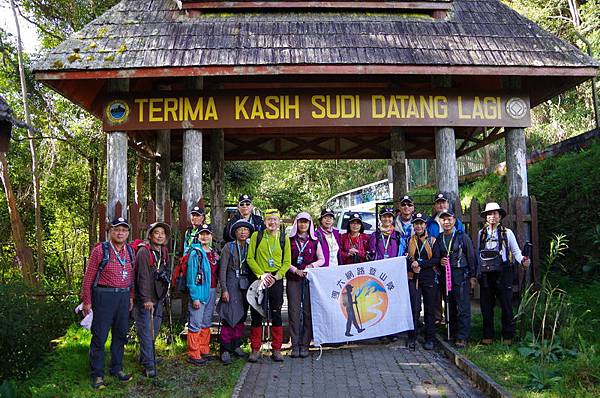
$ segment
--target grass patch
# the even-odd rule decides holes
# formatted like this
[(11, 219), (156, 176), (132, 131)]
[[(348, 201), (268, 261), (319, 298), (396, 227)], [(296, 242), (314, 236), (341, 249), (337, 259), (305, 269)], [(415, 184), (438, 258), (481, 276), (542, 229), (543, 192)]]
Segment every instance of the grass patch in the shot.
[[(476, 343), (482, 339), (483, 328), (481, 315), (474, 313), (472, 319), (471, 344), (461, 352), (474, 363), (510, 392), (515, 398), (600, 397), (600, 336), (597, 332), (600, 322), (600, 310), (597, 305), (600, 300), (600, 282), (594, 282), (584, 286), (576, 284), (564, 277), (558, 282), (567, 292), (576, 314), (580, 319), (575, 336), (567, 340), (563, 339), (565, 348), (576, 349), (578, 354), (573, 358), (564, 358), (559, 361), (548, 364), (548, 371), (559, 377), (557, 381), (549, 384), (549, 388), (538, 392), (529, 388), (531, 374), (538, 361), (521, 356), (517, 350), (523, 343), (517, 341), (511, 346), (504, 345), (497, 340), (490, 346), (484, 346)], [(500, 310), (496, 308), (495, 319), (496, 337), (500, 336)]]
[[(179, 340), (171, 345), (166, 344), (162, 334), (157, 340), (157, 356), (163, 360), (157, 367), (158, 375), (157, 379), (147, 379), (141, 375), (142, 366), (138, 363), (139, 347), (135, 341), (130, 343), (126, 347), (124, 362), (125, 371), (133, 374), (133, 379), (128, 383), (122, 383), (108, 375), (110, 337), (106, 347), (106, 373), (105, 380), (110, 384), (102, 391), (95, 391), (90, 386), (88, 354), (91, 335), (89, 331), (73, 325), (61, 339), (54, 351), (48, 355), (43, 364), (29, 379), (18, 386), (19, 396), (46, 397), (129, 397), (133, 398), (140, 397), (229, 397), (245, 363), (243, 360), (236, 360), (232, 365), (224, 366), (217, 359), (200, 368), (187, 364), (186, 343)], [(217, 352), (217, 346), (212, 346), (212, 352)]]

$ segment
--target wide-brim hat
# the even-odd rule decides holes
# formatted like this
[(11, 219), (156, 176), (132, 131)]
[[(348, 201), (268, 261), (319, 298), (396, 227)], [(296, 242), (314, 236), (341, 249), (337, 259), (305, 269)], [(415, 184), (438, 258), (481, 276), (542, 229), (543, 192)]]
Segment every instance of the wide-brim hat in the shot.
[(258, 279), (251, 284), (247, 291), (246, 296), (248, 303), (258, 312), (264, 317), (265, 315), (264, 310), (262, 304), (264, 297), (264, 290), (261, 285), (262, 280)]
[(245, 227), (249, 229), (250, 233), (254, 232), (254, 226), (250, 223), (247, 221), (243, 219), (238, 219), (240, 220), (235, 221), (230, 228), (230, 238), (234, 240), (236, 239), (235, 233), (237, 229), (242, 228), (240, 227)]
[(200, 226), (199, 229), (198, 233), (207, 232), (211, 233), (212, 235), (212, 229), (210, 225), (208, 224), (204, 224)]
[(384, 207), (379, 211), (379, 215), (380, 217), (384, 215), (388, 214), (392, 216), (396, 215), (395, 214), (394, 210), (390, 207)]
[(427, 223), (428, 219), (428, 216), (423, 213), (416, 213), (414, 214), (413, 214), (411, 222), (414, 223), (417, 221), (421, 221), (425, 223)]
[(109, 226), (111, 228), (117, 227), (120, 226), (124, 226), (130, 229), (130, 224), (129, 226), (128, 220), (122, 217), (117, 217), (112, 220)]
[(204, 211), (205, 210), (199, 207), (200, 206), (194, 206), (190, 212), (190, 215), (205, 215)]
[(241, 196), (240, 194), (238, 201), (238, 205), (242, 203), (252, 203), (252, 197), (251, 195), (243, 194)]
[(322, 210), (318, 219), (320, 220), (324, 217), (328, 215), (335, 217), (335, 214), (331, 208), (326, 208)]
[(444, 201), (448, 202), (449, 201), (445, 194), (440, 192), (435, 195), (434, 200), (433, 202), (435, 203), (439, 201)]
[(498, 211), (502, 219), (503, 218), (505, 217), (507, 213), (506, 212), (498, 203), (494, 202), (490, 202), (488, 203), (487, 203), (485, 208), (480, 214), (482, 218), (485, 218), (488, 212), (497, 211)]
[(147, 235), (149, 236), (155, 228), (160, 227), (164, 228), (166, 234), (170, 234), (170, 227), (168, 224), (161, 222), (155, 222), (151, 224), (150, 224), (147, 229)]

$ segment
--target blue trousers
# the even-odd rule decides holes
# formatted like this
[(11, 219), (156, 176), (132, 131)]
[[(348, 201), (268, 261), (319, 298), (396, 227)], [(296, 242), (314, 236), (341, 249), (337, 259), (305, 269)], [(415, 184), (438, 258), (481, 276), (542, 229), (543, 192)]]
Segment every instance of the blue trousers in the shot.
[(92, 377), (104, 377), (104, 347), (110, 330), (112, 338), (110, 349), (111, 354), (110, 369), (109, 371), (112, 376), (122, 370), (123, 366), (123, 357), (125, 344), (127, 343), (127, 336), (129, 316), (129, 302), (130, 294), (128, 291), (116, 292), (107, 291), (100, 289), (93, 289), (92, 298), (93, 321), (91, 327), (92, 338), (90, 345), (89, 358)]
[(151, 323), (151, 312), (144, 309), (143, 303), (136, 303), (134, 316), (135, 316), (137, 332), (140, 344), (140, 362), (145, 369), (155, 369), (155, 365), (154, 361), (155, 339), (158, 334), (162, 320), (163, 314), (163, 301), (161, 300), (154, 306), (154, 336), (152, 336)]

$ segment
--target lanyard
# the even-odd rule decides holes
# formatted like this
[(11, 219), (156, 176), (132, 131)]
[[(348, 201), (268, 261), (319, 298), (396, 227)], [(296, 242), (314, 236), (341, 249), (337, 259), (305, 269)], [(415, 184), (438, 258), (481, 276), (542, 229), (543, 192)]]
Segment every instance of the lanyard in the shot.
[(159, 269), (161, 265), (162, 259), (162, 247), (161, 249), (160, 247), (158, 252), (160, 253), (157, 257), (156, 251), (152, 249), (151, 250), (152, 253), (155, 259), (155, 263), (157, 268)]
[(445, 234), (442, 238), (442, 242), (447, 253), (448, 253), (448, 257), (452, 252), (452, 248), (453, 240), (454, 239), (456, 230), (454, 230), (451, 237), (448, 245), (446, 245), (446, 243)]
[(384, 239), (383, 241), (384, 249), (384, 253), (387, 254), (388, 254), (388, 249), (391, 237), (392, 232), (390, 232), (387, 238), (387, 243)]
[[(418, 260), (422, 258), (422, 253), (426, 243), (427, 243), (427, 240), (423, 241), (422, 242), (418, 236), (416, 237), (417, 241), (418, 256)], [(421, 245), (419, 248), (419, 243), (421, 243)]]
[(127, 251), (125, 254), (125, 259), (122, 259), (117, 252), (112, 242), (110, 242), (110, 246), (112, 249), (115, 256), (118, 260), (122, 267), (125, 267), (126, 265)]
[(273, 244), (269, 244), (269, 242), (267, 242), (269, 253), (271, 259), (274, 259), (273, 252), (277, 243), (277, 242), (279, 239), (279, 232), (278, 232), (274, 235), (268, 234), (268, 239), (266, 240), (270, 240), (272, 235), (273, 236), (275, 237)]
[(246, 261), (247, 257), (247, 246), (243, 246), (245, 247), (242, 249), (240, 249), (240, 246), (238, 242), (236, 240), (236, 245), (239, 259), (240, 261), (240, 266), (239, 264), (240, 271), (243, 267), (243, 265)]
[(308, 239), (306, 240), (302, 246), (301, 248), (298, 242), (298, 240), (296, 237), (295, 242), (296, 246), (299, 252), (298, 251), (299, 256), (303, 256), (302, 255), (309, 241)]

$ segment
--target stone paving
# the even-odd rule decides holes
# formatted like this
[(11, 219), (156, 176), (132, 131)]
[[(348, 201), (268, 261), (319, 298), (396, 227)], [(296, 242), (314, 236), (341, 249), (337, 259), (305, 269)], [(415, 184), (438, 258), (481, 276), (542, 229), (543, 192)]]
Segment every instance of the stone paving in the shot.
[(319, 350), (311, 350), (311, 357), (294, 359), (286, 355), (284, 363), (274, 363), (269, 356), (264, 356), (258, 363), (246, 365), (234, 392), (233, 397), (319, 397), (323, 398), (336, 397), (352, 398), (357, 397), (485, 397), (467, 377), (438, 351), (425, 351), (419, 344), (415, 351), (405, 348), (403, 343), (363, 344), (324, 349), (321, 357), (318, 361)]

